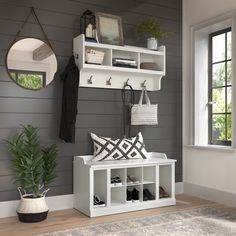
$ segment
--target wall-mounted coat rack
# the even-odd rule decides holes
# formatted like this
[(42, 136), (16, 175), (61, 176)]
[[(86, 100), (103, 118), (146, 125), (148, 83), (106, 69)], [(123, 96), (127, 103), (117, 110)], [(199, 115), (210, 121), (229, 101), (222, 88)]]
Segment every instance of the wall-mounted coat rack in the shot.
[[(165, 75), (166, 59), (165, 46), (161, 46), (158, 51), (154, 51), (144, 48), (129, 46), (121, 46), (111, 45), (89, 42), (85, 41), (84, 35), (80, 35), (73, 40), (73, 51), (75, 56), (75, 60), (80, 70), (80, 86), (84, 87), (107, 88), (122, 89), (125, 83), (129, 83), (135, 90), (141, 90), (144, 85), (149, 91), (159, 90), (161, 87), (161, 78)], [(104, 54), (104, 59), (102, 60), (102, 64), (98, 64), (86, 63), (87, 58), (86, 54), (88, 50), (95, 50)], [(113, 65), (113, 58), (122, 58), (135, 60), (137, 63), (137, 68), (118, 67)], [(158, 65), (156, 69), (144, 69), (142, 65), (146, 63)]]

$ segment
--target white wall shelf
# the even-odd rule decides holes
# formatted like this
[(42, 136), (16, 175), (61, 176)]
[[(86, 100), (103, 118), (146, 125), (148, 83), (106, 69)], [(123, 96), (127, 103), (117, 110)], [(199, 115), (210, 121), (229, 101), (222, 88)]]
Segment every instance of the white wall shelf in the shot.
[[(146, 89), (152, 91), (161, 89), (161, 80), (164, 75), (165, 77), (166, 69), (166, 57), (165, 46), (160, 46), (158, 51), (154, 51), (139, 47), (129, 46), (120, 46), (96, 43), (90, 42), (86, 42), (84, 35), (80, 35), (73, 39), (73, 51), (76, 59), (76, 63), (80, 71), (80, 86), (85, 87), (105, 88), (120, 89), (124, 86), (124, 84), (128, 79), (128, 83), (136, 90), (142, 90), (142, 84), (145, 80)], [(85, 53), (86, 49), (93, 49), (101, 51), (105, 53), (105, 56), (102, 65), (86, 64), (85, 61)], [(112, 58), (121, 58), (132, 59), (136, 61), (138, 66), (137, 68), (131, 68), (112, 66)], [(154, 70), (140, 69), (140, 62), (155, 62), (158, 66), (158, 70)], [(108, 85), (107, 82), (110, 78), (111, 85)], [(89, 79), (91, 79), (92, 83), (89, 83)]]
[[(175, 193), (175, 164), (176, 160), (167, 159), (164, 153), (151, 153), (151, 159), (124, 160), (116, 161), (90, 162), (93, 156), (74, 156), (74, 207), (85, 214), (91, 217), (145, 209), (172, 205), (176, 204)], [(139, 192), (139, 198), (138, 202), (126, 203), (126, 195), (127, 189), (132, 191), (135, 187)], [(147, 189), (155, 196), (155, 200), (143, 201), (143, 189)], [(93, 205), (93, 197), (95, 194), (100, 196), (101, 199), (105, 202), (105, 206), (98, 207)], [(122, 182), (122, 186), (114, 186), (110, 183), (111, 177), (115, 176), (119, 176)], [(159, 198), (159, 186), (162, 186), (169, 194), (169, 198)], [(133, 176), (139, 181), (139, 183), (131, 185), (127, 183), (126, 179), (128, 175)]]

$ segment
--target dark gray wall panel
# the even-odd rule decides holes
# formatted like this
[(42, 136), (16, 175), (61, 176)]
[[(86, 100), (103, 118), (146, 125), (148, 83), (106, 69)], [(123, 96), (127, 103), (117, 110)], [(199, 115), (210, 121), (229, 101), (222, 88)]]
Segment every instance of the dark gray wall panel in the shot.
[[(39, 127), (40, 140), (43, 145), (48, 145), (52, 143), (57, 143), (59, 152), (57, 171), (58, 178), (50, 188), (49, 196), (73, 193), (72, 184), (73, 156), (92, 154), (93, 146), (90, 136), (90, 132), (109, 137), (122, 137), (122, 103), (120, 90), (110, 89), (79, 88), (78, 109), (75, 144), (69, 144), (62, 141), (58, 138), (60, 119), (62, 88), (62, 83), (59, 75), (63, 70), (72, 52), (72, 39), (79, 34), (79, 20), (81, 13), (87, 9), (121, 15), (123, 22), (125, 44), (145, 47), (145, 40), (138, 40), (134, 32), (134, 27), (143, 19), (148, 16), (154, 16), (158, 18), (165, 29), (172, 32), (171, 36), (159, 43), (166, 45), (167, 53), (167, 74), (162, 80), (162, 90), (149, 93), (152, 102), (159, 105), (159, 125), (146, 127), (132, 127), (133, 136), (140, 130), (143, 134), (146, 146), (149, 151), (165, 152), (169, 158), (177, 159), (176, 170), (176, 181), (182, 181), (182, 27), (182, 0), (128, 0), (122, 5), (121, 1), (109, 0), (27, 0), (0, 0), (0, 201), (14, 200), (20, 198), (12, 180), (13, 174), (11, 168), (10, 157), (4, 140), (11, 137), (20, 130), (20, 125), (32, 124)], [(58, 60), (58, 72), (53, 83), (49, 86), (39, 91), (32, 91), (20, 88), (9, 78), (5, 66), (5, 58), (7, 51), (26, 16), (31, 6), (35, 7), (39, 18), (52, 44)], [(25, 27), (20, 38), (27, 36), (43, 38), (39, 28), (31, 16)], [(136, 103), (140, 95), (140, 90), (136, 94)]]
[[(55, 87), (51, 86), (47, 86), (47, 87), (41, 90), (34, 91), (28, 90), (23, 90), (17, 85), (13, 82), (10, 82), (8, 77), (5, 77), (8, 79), (5, 83), (3, 82), (1, 82), (0, 91), (0, 96), (1, 98), (5, 98), (9, 97), (9, 94), (12, 94), (11, 98), (31, 98), (38, 99), (36, 98), (48, 100), (55, 100)], [(0, 75), (1, 73), (1, 68), (0, 70)]]

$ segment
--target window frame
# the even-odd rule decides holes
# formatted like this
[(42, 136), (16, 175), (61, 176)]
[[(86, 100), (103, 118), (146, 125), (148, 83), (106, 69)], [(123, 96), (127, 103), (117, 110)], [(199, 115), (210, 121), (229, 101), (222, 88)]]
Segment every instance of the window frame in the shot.
[[(43, 81), (41, 89), (42, 88), (46, 86), (46, 72), (40, 71), (35, 71), (23, 70), (13, 69), (9, 69), (9, 74), (11, 73), (15, 73), (16, 77), (15, 83), (16, 82), (17, 84), (18, 80), (18, 75), (19, 73), (26, 74), (41, 75), (42, 75), (42, 79)], [(21, 86), (24, 88), (25, 88), (27, 87)], [(32, 88), (26, 88), (28, 89), (32, 89)], [(34, 90), (39, 90), (37, 89), (33, 89)]]
[[(228, 131), (227, 115), (231, 115), (231, 123), (232, 121), (232, 109), (230, 113), (227, 110), (227, 99), (228, 97), (227, 92), (227, 88), (231, 87), (232, 89), (232, 80), (230, 85), (227, 84), (227, 63), (230, 62), (232, 67), (232, 51), (230, 59), (228, 59), (227, 54), (227, 34), (228, 32), (232, 32), (232, 27), (228, 27), (223, 29), (213, 32), (209, 34), (209, 56), (208, 73), (209, 71), (208, 78), (208, 130), (208, 144), (213, 145), (231, 146), (232, 142), (232, 139), (231, 141), (227, 140), (227, 129)], [(214, 35), (215, 36), (222, 35), (220, 34), (225, 34), (225, 59), (221, 61), (213, 62), (213, 58), (212, 57), (213, 53), (212, 49), (213, 43), (212, 44)], [(225, 116), (225, 132), (226, 140), (214, 140), (213, 137), (213, 116), (214, 114), (223, 115)], [(212, 93), (213, 89), (217, 89), (215, 88), (223, 88), (225, 92), (225, 112), (219, 113), (213, 113)], [(213, 65), (218, 64), (220, 63), (224, 63), (225, 65), (225, 81), (224, 85), (221, 86), (213, 87)], [(232, 129), (232, 124), (231, 127)]]

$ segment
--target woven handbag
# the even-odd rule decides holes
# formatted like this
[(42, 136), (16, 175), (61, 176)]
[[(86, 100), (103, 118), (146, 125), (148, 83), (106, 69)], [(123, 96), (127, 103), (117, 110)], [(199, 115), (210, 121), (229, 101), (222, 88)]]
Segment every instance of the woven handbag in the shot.
[[(134, 104), (131, 109), (131, 125), (157, 125), (158, 123), (157, 115), (158, 109), (158, 105), (156, 104), (151, 104), (147, 92), (146, 87), (143, 87), (143, 89), (141, 93), (140, 99), (138, 104)], [(143, 104), (143, 97), (145, 93), (145, 96), (146, 104)]]

